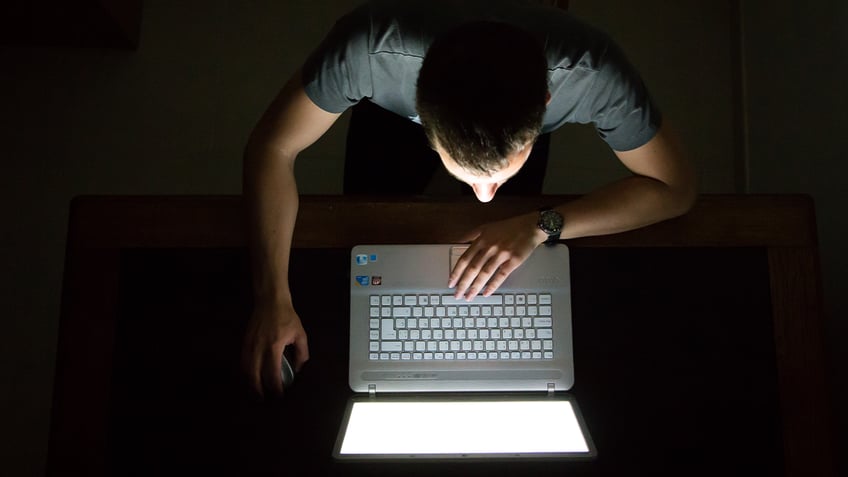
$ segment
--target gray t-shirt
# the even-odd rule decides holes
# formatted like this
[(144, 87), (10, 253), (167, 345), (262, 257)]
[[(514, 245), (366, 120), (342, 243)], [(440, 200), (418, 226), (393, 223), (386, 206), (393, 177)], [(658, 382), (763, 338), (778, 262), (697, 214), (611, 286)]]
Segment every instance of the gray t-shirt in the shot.
[(414, 121), (419, 120), (415, 108), (415, 91), (418, 74), (425, 54), (431, 42), (439, 33), (465, 22), (480, 20), (502, 21), (525, 29), (538, 37), (545, 44), (551, 100), (543, 120), (543, 132), (549, 132), (566, 123), (593, 123), (601, 137), (615, 150), (626, 151), (643, 145), (654, 136), (660, 125), (660, 115), (637, 72), (607, 35), (579, 21), (560, 9), (519, 1), (489, 0), (406, 0), (401, 2), (373, 1), (361, 6), (340, 19), (325, 39), (307, 60), (303, 68), (303, 82), (306, 93), (315, 104), (328, 112), (339, 113), (363, 99), (367, 99), (383, 108)]

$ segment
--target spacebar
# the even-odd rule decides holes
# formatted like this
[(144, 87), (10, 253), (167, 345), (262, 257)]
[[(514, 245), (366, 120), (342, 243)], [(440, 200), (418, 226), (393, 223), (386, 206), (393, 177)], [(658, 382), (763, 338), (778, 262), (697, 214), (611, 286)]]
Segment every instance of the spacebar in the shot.
[(469, 302), (464, 299), (457, 299), (451, 295), (443, 295), (441, 301), (443, 305), (467, 305), (471, 304), (482, 305), (503, 305), (503, 295), (492, 295), (487, 297), (479, 295)]

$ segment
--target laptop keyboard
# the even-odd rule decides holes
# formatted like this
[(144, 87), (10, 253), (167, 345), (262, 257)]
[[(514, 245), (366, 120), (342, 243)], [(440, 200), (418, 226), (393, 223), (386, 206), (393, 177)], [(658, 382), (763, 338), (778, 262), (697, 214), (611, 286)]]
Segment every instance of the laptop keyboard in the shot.
[(495, 294), (488, 297), (478, 296), (471, 302), (456, 299), (451, 295), (426, 294), (388, 295), (370, 295), (369, 300), (369, 360), (538, 360), (553, 359), (553, 340), (551, 295), (547, 293), (528, 293), (524, 294)]

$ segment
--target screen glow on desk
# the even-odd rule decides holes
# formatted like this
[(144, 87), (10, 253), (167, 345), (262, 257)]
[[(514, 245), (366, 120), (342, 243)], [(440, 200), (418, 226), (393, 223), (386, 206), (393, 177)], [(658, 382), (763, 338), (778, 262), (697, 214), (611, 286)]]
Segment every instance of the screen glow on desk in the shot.
[(353, 405), (348, 426), (340, 450), (340, 454), (488, 454), (585, 453), (589, 450), (571, 404), (566, 400), (543, 401), (524, 401), (480, 402), (357, 402)]

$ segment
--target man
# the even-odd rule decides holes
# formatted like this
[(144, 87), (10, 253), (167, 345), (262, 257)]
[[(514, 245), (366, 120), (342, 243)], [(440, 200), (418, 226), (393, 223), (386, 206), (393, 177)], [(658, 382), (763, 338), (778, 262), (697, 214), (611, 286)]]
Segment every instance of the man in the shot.
[[(296, 369), (308, 359), (307, 338), (288, 291), (288, 263), (298, 198), (293, 169), (296, 155), (320, 137), (346, 109), (364, 99), (421, 124), (429, 142), (449, 174), (469, 185), (480, 202), (491, 202), (499, 188), (523, 170), (537, 137), (569, 122), (591, 123), (633, 175), (601, 188), (573, 202), (489, 224), (474, 231), (472, 243), (447, 279), (457, 296), (470, 300), (479, 294), (489, 295), (541, 244), (548, 240), (614, 233), (637, 228), (686, 213), (695, 199), (696, 182), (691, 164), (682, 156), (638, 75), (607, 36), (558, 10), (516, 1), (431, 1), (373, 2), (356, 9), (341, 20), (269, 107), (250, 138), (245, 154), (244, 193), (248, 204), (256, 306), (244, 341), (244, 365), (256, 390), (282, 391), (280, 364), (284, 348), (294, 345)], [(399, 176), (405, 170), (416, 169), (402, 157), (382, 167), (396, 168), (382, 178), (406, 184)]]

